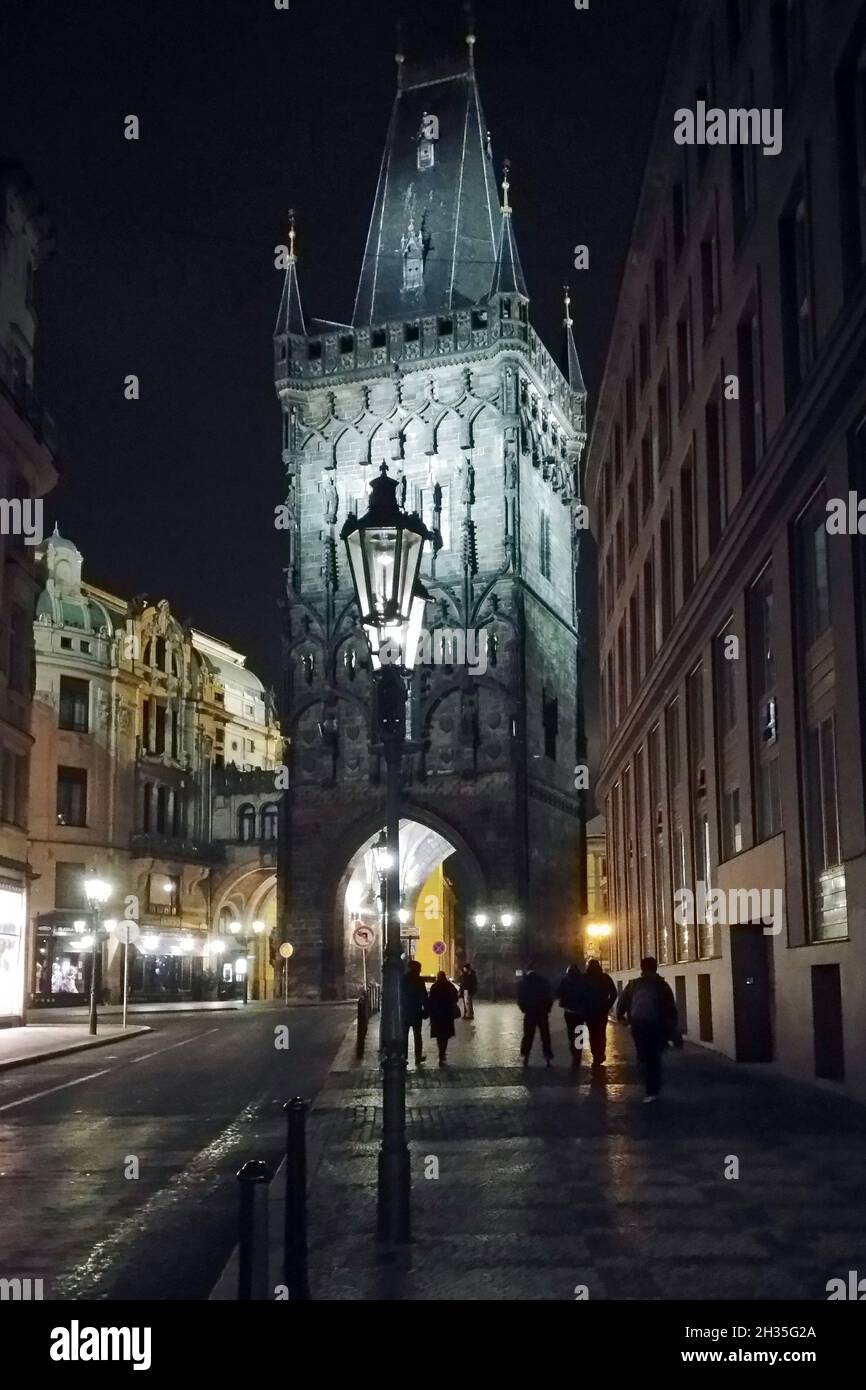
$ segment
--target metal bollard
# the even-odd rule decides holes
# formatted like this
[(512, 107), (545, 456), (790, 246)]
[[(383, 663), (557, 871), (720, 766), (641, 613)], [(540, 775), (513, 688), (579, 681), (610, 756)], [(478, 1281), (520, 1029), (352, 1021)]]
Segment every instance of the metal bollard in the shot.
[(368, 1001), (366, 991), (362, 991), (359, 995), (357, 1003), (356, 1053), (356, 1057), (360, 1059), (363, 1055), (368, 1024), (369, 1012)]
[(284, 1235), (284, 1280), (291, 1300), (308, 1302), (311, 1298), (308, 1279), (306, 1135), (306, 1116), (311, 1104), (299, 1096), (283, 1106), (287, 1119), (287, 1146)]
[(269, 1285), (268, 1202), (269, 1185), (274, 1173), (265, 1161), (254, 1160), (246, 1162), (236, 1175), (240, 1185), (238, 1301), (267, 1300), (271, 1297)]

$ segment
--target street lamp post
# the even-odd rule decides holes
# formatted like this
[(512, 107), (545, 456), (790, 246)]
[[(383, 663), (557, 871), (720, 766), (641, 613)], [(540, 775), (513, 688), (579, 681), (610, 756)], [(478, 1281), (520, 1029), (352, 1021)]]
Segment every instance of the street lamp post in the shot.
[(99, 935), (100, 919), (100, 910), (111, 896), (111, 885), (97, 877), (89, 877), (84, 882), (84, 890), (91, 918), (92, 945), (89, 1013), (89, 1033), (93, 1036), (97, 1035), (98, 1022), (97, 1015), (97, 965), (100, 946)]
[(383, 462), (378, 478), (371, 485), (368, 511), (362, 519), (351, 514), (342, 530), (362, 626), (369, 642), (375, 674), (374, 707), (379, 743), (385, 755), (387, 774), (386, 796), (385, 937), (382, 1013), (383, 1073), (383, 1130), (378, 1162), (378, 1236), (385, 1243), (406, 1243), (410, 1234), (410, 1161), (405, 1128), (405, 1069), (401, 1007), (401, 959), (399, 866), (400, 778), (405, 746), (406, 675), (413, 669), (424, 613), (425, 594), (418, 580), (424, 544), (431, 536), (418, 514), (408, 514), (397, 504), (397, 485)]

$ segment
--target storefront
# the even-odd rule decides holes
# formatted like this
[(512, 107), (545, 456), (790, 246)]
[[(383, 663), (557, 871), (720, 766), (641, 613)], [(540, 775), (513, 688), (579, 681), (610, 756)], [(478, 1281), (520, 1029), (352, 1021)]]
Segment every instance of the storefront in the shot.
[[(36, 1005), (72, 1006), (89, 1002), (92, 961), (92, 946), (87, 921), (70, 912), (39, 915), (36, 920), (31, 985), (31, 1004)], [(102, 979), (101, 951), (97, 960), (97, 992), (101, 997)]]
[(9, 878), (0, 878), (0, 1026), (16, 1025), (24, 1022), (24, 954), (26, 911), (26, 896), (23, 884)]

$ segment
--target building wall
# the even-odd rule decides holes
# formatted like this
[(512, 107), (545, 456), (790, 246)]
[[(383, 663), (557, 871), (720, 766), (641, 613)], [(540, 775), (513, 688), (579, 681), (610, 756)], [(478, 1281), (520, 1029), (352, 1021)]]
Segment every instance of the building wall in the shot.
[[(859, 0), (833, 5), (727, 6), (709, 1), (684, 9), (677, 29), (621, 294), (589, 459), (587, 483), (599, 545), (602, 703), (608, 715), (599, 791), (608, 829), (615, 964), (624, 980), (651, 951), (688, 1005), (689, 1035), (739, 1057), (748, 1050), (735, 1028), (735, 1003), (747, 1008), (731, 952), (745, 938), (743, 921), (699, 922), (687, 934), (673, 921), (674, 891), (683, 886), (782, 892), (782, 931), (765, 935), (773, 1064), (790, 1074), (836, 1084), (866, 1099), (866, 1070), (856, 1042), (864, 1027), (864, 959), (863, 539), (828, 533), (825, 501), (848, 496), (863, 474), (866, 407), (863, 209), (856, 191), (866, 152), (858, 143), (856, 63), (866, 50), (866, 8)], [(748, 148), (677, 146), (672, 139), (674, 113), (709, 87), (710, 105), (780, 108), (784, 113), (782, 152), (769, 157)], [(699, 1021), (698, 993), (700, 976), (710, 976), (713, 1033)], [(698, 739), (697, 690), (702, 692), (704, 740)]]
[(4, 510), (0, 539), (0, 1026), (23, 1021), (30, 874), (27, 863), (28, 785), (32, 743), (31, 720), (33, 651), (32, 624), (36, 589), (32, 542), (38, 539), (38, 510), (15, 518), (13, 508), (41, 499), (56, 483), (52, 423), (41, 407), (33, 388), (35, 347), (38, 326), (34, 288), (38, 268), (53, 247), (53, 236), (42, 207), (25, 172), (19, 167), (0, 161), (0, 504)]
[[(113, 885), (107, 921), (126, 915), (138, 923), (142, 935), (130, 954), (131, 989), (136, 997), (194, 997), (206, 989), (206, 972), (235, 977), (250, 944), (254, 997), (268, 998), (274, 987), (269, 948), (276, 931), (267, 891), (273, 896), (277, 817), (267, 819), (271, 849), (265, 844), (260, 813), (265, 799), (277, 811), (274, 768), (281, 759), (281, 737), (260, 682), (231, 648), (179, 625), (165, 601), (153, 606), (130, 603), (82, 581), (82, 555), (56, 532), (40, 551), (41, 590), (35, 627), (37, 693), (34, 703), (34, 752), (30, 771), (32, 896), (30, 992), (37, 1003), (80, 1003), (89, 988), (89, 957), (76, 924), (87, 918), (81, 887), (86, 871), (98, 873)], [(241, 834), (240, 801), (231, 814), (226, 813), (224, 753), (227, 729), (255, 742), (271, 797), (257, 796), (250, 837)], [(122, 989), (123, 952), (109, 936), (101, 953), (101, 985), (113, 1001)], [(220, 934), (221, 907), (230, 895), (244, 939)], [(82, 790), (67, 804), (63, 784), (73, 775)], [(268, 919), (268, 930), (259, 941), (251, 922)]]

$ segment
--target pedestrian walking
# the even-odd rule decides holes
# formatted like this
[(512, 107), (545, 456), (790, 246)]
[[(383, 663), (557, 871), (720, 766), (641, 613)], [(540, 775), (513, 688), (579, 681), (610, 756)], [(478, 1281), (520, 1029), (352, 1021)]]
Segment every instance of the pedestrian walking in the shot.
[(603, 1067), (606, 1059), (606, 1040), (609, 1011), (617, 1001), (617, 989), (611, 977), (605, 972), (597, 959), (593, 959), (588, 962), (583, 980), (586, 999), (585, 1007), (587, 1028), (592, 1056), (592, 1068), (597, 1071)]
[(420, 961), (409, 961), (408, 969), (401, 980), (401, 1009), (404, 1034), (404, 1057), (408, 1059), (409, 1037), (410, 1031), (414, 1038), (414, 1056), (416, 1067), (426, 1060), (423, 1050), (422, 1022), (428, 1015), (428, 993), (422, 978)]
[(682, 1046), (675, 1000), (669, 986), (657, 973), (657, 960), (651, 956), (641, 960), (641, 974), (639, 978), (629, 982), (622, 994), (617, 1011), (618, 1017), (630, 1025), (637, 1056), (644, 1079), (646, 1091), (644, 1104), (658, 1100), (662, 1084), (662, 1056), (669, 1040)]
[(531, 964), (525, 971), (518, 988), (517, 1000), (519, 1009), (523, 1015), (523, 1035), (521, 1043), (521, 1054), (524, 1066), (528, 1065), (536, 1030), (540, 1033), (542, 1048), (547, 1067), (552, 1064), (553, 1056), (550, 1034), (549, 1014), (553, 1005), (553, 997), (548, 980), (535, 971)]
[(460, 977), (460, 997), (463, 1002), (463, 1018), (468, 1019), (474, 1019), (474, 999), (478, 986), (477, 974), (468, 961), (462, 967)]
[(572, 1059), (572, 1066), (576, 1068), (580, 1066), (584, 1041), (583, 1030), (586, 1025), (586, 992), (583, 977), (578, 966), (572, 963), (568, 968), (557, 990), (557, 999), (562, 1008), (566, 1027), (569, 1051)]
[(445, 1066), (448, 1042), (455, 1033), (454, 1020), (461, 1015), (458, 1000), (458, 990), (448, 978), (444, 971), (440, 971), (430, 989), (428, 999), (428, 1010), (431, 1036), (436, 1039), (439, 1053), (439, 1066)]

